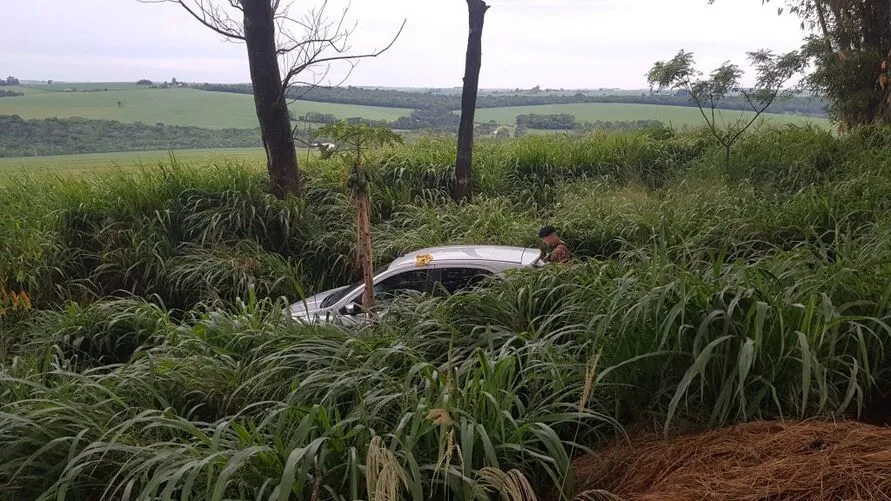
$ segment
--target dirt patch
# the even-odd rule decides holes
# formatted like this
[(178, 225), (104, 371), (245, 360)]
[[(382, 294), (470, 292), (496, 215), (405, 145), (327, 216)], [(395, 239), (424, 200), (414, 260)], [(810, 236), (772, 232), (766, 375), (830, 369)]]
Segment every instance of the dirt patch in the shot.
[(814, 421), (780, 423), (761, 421), (700, 434), (664, 440), (652, 435), (634, 438), (631, 443), (618, 445), (596, 454), (579, 458), (573, 462), (579, 492), (589, 491), (584, 499), (621, 499), (626, 501), (719, 500), (752, 501), (759, 500), (891, 500), (891, 428), (874, 426), (857, 422), (836, 422)]

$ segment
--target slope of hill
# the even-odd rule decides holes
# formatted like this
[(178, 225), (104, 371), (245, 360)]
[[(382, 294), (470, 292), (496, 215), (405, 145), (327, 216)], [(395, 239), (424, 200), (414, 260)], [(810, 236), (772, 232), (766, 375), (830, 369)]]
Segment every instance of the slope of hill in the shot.
[(106, 120), (89, 120), (81, 118), (55, 118), (26, 120), (16, 116), (0, 116), (0, 157), (28, 156), (172, 149), (261, 147), (260, 136), (258, 129), (215, 129), (134, 123), (124, 123)]
[[(630, 121), (656, 119), (676, 127), (705, 125), (703, 119), (698, 109), (689, 107), (641, 104), (583, 103), (567, 104), (495, 108), (481, 109), (476, 111), (475, 120), (482, 122), (493, 120), (499, 123), (515, 123), (518, 114), (559, 114), (564, 113), (574, 115), (577, 122), (610, 121)], [(812, 123), (828, 127), (828, 120), (821, 118), (766, 113), (761, 116), (766, 120), (775, 124), (792, 123)], [(720, 115), (727, 120), (734, 120), (741, 116), (750, 118), (753, 113), (728, 110), (722, 110)]]
[[(172, 151), (165, 150), (117, 152), (62, 155), (0, 158), (0, 180), (12, 178), (20, 178), (24, 175), (56, 175), (76, 178), (91, 175), (106, 175), (113, 172), (129, 171), (135, 172), (144, 167), (151, 167), (171, 164), (171, 158), (175, 159), (175, 163), (185, 165), (199, 163), (210, 165), (240, 164), (261, 171), (265, 168), (265, 151), (261, 148), (215, 148), (211, 149), (192, 149)], [(304, 149), (301, 153), (301, 161), (306, 160), (306, 153)]]
[[(256, 141), (246, 132), (258, 127), (252, 96), (243, 92), (250, 86), (228, 85), (204, 85), (190, 88), (105, 82), (91, 83), (58, 83), (9, 87), (25, 95), (0, 99), (0, 115), (16, 115), (24, 119), (71, 118), (120, 122), (113, 132), (106, 125), (78, 122), (81, 132), (55, 127), (51, 134), (40, 132), (14, 134), (16, 141), (0, 144), (0, 156), (44, 154), (60, 154), (174, 148), (240, 147), (256, 145)], [(683, 97), (667, 95), (642, 96), (638, 95), (609, 96), (562, 92), (513, 94), (489, 92), (482, 94), (476, 121), (493, 125), (513, 125), (520, 114), (571, 114), (578, 124), (597, 121), (625, 123), (654, 120), (677, 127), (704, 125), (697, 108), (682, 105)], [(334, 89), (314, 89), (305, 99), (329, 99), (337, 102), (295, 101), (291, 107), (294, 117), (312, 115), (334, 119), (358, 118), (384, 122), (395, 129), (402, 130), (457, 132), (457, 114), (444, 106), (455, 97), (432, 92), (347, 87)], [(826, 126), (826, 119), (789, 114), (767, 114), (763, 117), (770, 123), (813, 123)], [(194, 127), (224, 131), (217, 133), (203, 132), (167, 131), (162, 126)], [(655, 100), (644, 103), (610, 102), (563, 102), (588, 99)], [(809, 109), (804, 97), (776, 109)], [(724, 110), (723, 117), (733, 119), (746, 114), (740, 111)], [(119, 125), (141, 123), (143, 127), (130, 130)], [(524, 104), (497, 107), (492, 105), (515, 102)], [(410, 108), (391, 107), (399, 103)], [(224, 129), (242, 129), (236, 133)], [(663, 101), (675, 104), (657, 104)]]
[[(696, 104), (688, 95), (665, 93), (631, 92), (627, 91), (533, 90), (495, 91), (481, 88), (476, 104), (478, 109), (522, 106), (584, 104), (598, 103), (663, 105), (695, 108)], [(407, 90), (358, 87), (349, 86), (333, 88), (318, 88), (297, 87), (290, 90), (291, 95), (307, 101), (430, 110), (439, 109), (459, 110), (460, 106), (460, 89), (457, 94), (446, 89), (421, 89)], [(826, 103), (819, 98), (800, 95), (791, 97), (778, 98), (770, 105), (769, 112), (783, 114), (788, 113), (809, 116), (826, 117)], [(252, 87), (246, 84), (202, 84), (194, 88), (207, 91), (252, 94)], [(748, 111), (752, 106), (740, 95), (730, 95), (721, 100), (718, 106), (722, 109)]]
[[(25, 96), (4, 98), (0, 103), (0, 115), (18, 115), (24, 118), (78, 117), (92, 119), (116, 120), (122, 122), (142, 122), (148, 124), (162, 123), (166, 125), (194, 126), (208, 128), (231, 128), (252, 129), (258, 127), (252, 96), (240, 94), (209, 92), (185, 88), (153, 89), (134, 85), (119, 87), (109, 86), (107, 91), (59, 91), (57, 86), (47, 90), (36, 87), (14, 87), (27, 89)], [(391, 121), (411, 113), (409, 109), (389, 108), (299, 101), (291, 106), (295, 114), (302, 114), (312, 111), (334, 115), (342, 119), (353, 117)], [(106, 84), (85, 84), (80, 88), (104, 89)]]

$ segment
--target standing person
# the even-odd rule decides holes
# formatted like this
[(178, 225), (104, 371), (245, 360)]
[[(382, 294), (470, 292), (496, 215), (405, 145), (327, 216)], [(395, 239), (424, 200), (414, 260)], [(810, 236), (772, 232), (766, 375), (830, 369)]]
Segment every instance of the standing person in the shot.
[(542, 251), (543, 255), (542, 260), (549, 263), (570, 263), (572, 258), (567, 246), (558, 235), (555, 228), (551, 225), (546, 225), (539, 230), (539, 237), (542, 241), (543, 247)]

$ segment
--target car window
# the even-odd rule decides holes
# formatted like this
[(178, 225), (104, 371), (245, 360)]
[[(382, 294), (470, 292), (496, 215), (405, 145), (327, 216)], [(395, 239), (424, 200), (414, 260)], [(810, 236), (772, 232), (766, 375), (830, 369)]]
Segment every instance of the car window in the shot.
[(441, 268), (439, 279), (435, 286), (434, 290), (436, 295), (452, 294), (456, 292), (469, 289), (475, 286), (493, 272), (479, 268), (467, 267)]
[[(429, 272), (426, 270), (413, 270), (397, 274), (387, 278), (375, 284), (374, 289), (374, 293), (375, 301), (386, 301), (391, 299), (399, 293), (412, 292), (423, 293), (427, 291), (427, 279)], [(362, 292), (354, 298), (352, 302), (361, 304), (362, 300)]]
[(374, 295), (376, 300), (385, 300), (401, 292), (410, 291), (418, 292), (422, 293), (426, 291), (427, 279), (428, 274), (427, 270), (414, 270), (394, 275), (374, 285)]
[[(330, 307), (342, 299), (355, 290), (355, 288), (361, 286), (364, 282), (360, 280), (348, 286), (337, 292), (330, 294), (322, 301), (320, 307), (325, 308)], [(373, 271), (373, 276), (377, 276), (387, 268), (383, 267)]]

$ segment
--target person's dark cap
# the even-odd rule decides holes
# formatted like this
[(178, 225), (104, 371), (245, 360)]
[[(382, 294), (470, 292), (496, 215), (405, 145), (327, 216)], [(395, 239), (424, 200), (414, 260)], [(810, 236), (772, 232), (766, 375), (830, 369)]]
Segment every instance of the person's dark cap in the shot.
[(551, 225), (546, 225), (541, 228), (538, 234), (540, 238), (544, 238), (556, 232), (556, 229)]

